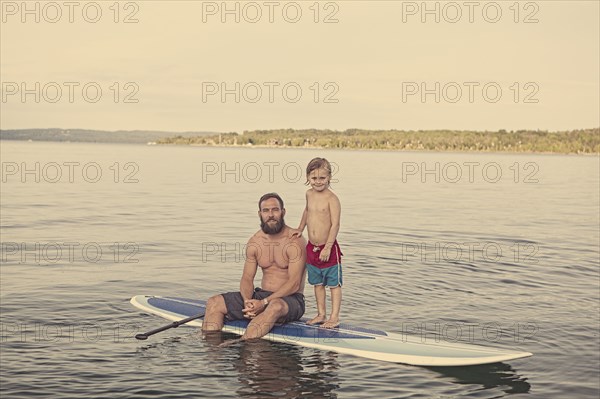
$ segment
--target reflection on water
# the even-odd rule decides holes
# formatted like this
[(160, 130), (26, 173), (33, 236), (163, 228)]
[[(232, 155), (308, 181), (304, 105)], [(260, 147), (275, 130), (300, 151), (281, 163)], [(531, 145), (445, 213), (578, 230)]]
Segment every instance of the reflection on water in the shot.
[(428, 367), (428, 368), (441, 374), (445, 377), (450, 377), (455, 384), (474, 384), (481, 385), (484, 389), (499, 388), (503, 391), (508, 394), (528, 393), (532, 386), (527, 382), (527, 378), (521, 377), (509, 364), (501, 363), (495, 363), (486, 365), (458, 367)]
[(225, 333), (212, 333), (204, 335), (205, 341), (217, 351), (233, 351), (238, 355), (233, 360), (233, 365), (238, 374), (240, 386), (236, 393), (241, 397), (250, 398), (261, 398), (275, 396), (281, 398), (314, 397), (337, 398), (337, 394), (333, 391), (339, 388), (337, 353), (307, 350), (287, 344), (262, 340), (256, 340), (248, 342), (239, 342), (223, 349), (217, 346), (227, 339), (232, 339), (232, 335)]
[[(337, 398), (337, 391), (340, 387), (338, 353), (308, 349), (287, 344), (261, 340), (246, 342), (239, 342), (224, 348), (218, 346), (227, 340), (239, 338), (231, 334), (218, 332), (204, 335), (204, 340), (208, 345), (207, 352), (212, 355), (211, 361), (222, 362), (226, 358), (233, 363), (240, 386), (236, 392), (240, 397), (259, 398), (274, 396), (285, 398), (308, 397), (328, 397)], [(498, 389), (508, 394), (528, 393), (531, 389), (531, 384), (506, 362), (485, 365), (458, 367), (423, 367), (440, 374), (439, 378), (448, 380), (454, 384), (481, 386), (475, 391)]]

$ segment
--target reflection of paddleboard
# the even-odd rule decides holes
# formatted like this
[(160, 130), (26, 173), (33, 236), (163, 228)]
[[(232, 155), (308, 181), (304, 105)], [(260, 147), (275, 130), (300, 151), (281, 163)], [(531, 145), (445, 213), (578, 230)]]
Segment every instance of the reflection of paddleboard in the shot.
[[(421, 342), (419, 337), (392, 333), (342, 324), (337, 328), (332, 330), (306, 325), (304, 320), (275, 326), (265, 338), (271, 340), (326, 350), (378, 360), (422, 366), (465, 366), (500, 362), (532, 356), (532, 354), (465, 344), (440, 342)], [(173, 321), (179, 320), (204, 312), (206, 301), (182, 298), (137, 295), (131, 299), (131, 303), (140, 309)], [(223, 331), (242, 335), (248, 324), (247, 320), (225, 322)], [(202, 326), (202, 318), (188, 323), (194, 326)]]

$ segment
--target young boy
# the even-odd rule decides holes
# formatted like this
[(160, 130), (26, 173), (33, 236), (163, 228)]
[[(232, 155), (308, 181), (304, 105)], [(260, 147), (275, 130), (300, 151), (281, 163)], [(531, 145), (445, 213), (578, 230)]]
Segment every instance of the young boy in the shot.
[[(292, 232), (292, 235), (300, 235), (307, 226), (309, 241), (306, 248), (307, 254), (306, 266), (308, 271), (309, 283), (314, 286), (318, 312), (317, 316), (310, 320), (306, 324), (322, 324), (322, 328), (334, 328), (340, 325), (340, 311), (342, 295), (342, 286), (341, 251), (336, 239), (339, 229), (341, 208), (339, 199), (329, 188), (331, 176), (331, 165), (325, 158), (314, 158), (309, 163), (306, 170), (307, 178), (306, 184), (312, 186), (306, 193), (306, 206), (298, 229)], [(330, 288), (332, 311), (330, 317), (326, 321), (326, 287)]]

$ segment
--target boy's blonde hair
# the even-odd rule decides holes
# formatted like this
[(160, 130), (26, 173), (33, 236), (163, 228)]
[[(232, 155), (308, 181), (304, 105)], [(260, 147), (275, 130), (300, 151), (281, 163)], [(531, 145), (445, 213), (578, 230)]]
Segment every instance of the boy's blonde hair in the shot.
[(306, 180), (305, 185), (309, 185), (310, 184), (309, 180), (309, 176), (312, 171), (318, 169), (322, 168), (326, 170), (328, 173), (330, 178), (332, 173), (332, 169), (330, 164), (328, 160), (324, 158), (316, 157), (311, 160), (308, 165), (306, 169)]

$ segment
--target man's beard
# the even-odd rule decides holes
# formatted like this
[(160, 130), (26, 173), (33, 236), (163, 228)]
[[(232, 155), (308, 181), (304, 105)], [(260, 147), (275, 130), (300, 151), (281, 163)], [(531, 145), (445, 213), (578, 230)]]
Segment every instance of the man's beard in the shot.
[[(271, 235), (277, 234), (282, 231), (282, 230), (285, 225), (284, 219), (283, 215), (279, 221), (275, 219), (268, 219), (266, 223), (261, 217), (261, 228), (264, 233)], [(269, 225), (267, 222), (270, 220), (274, 220), (276, 221), (275, 225)]]

